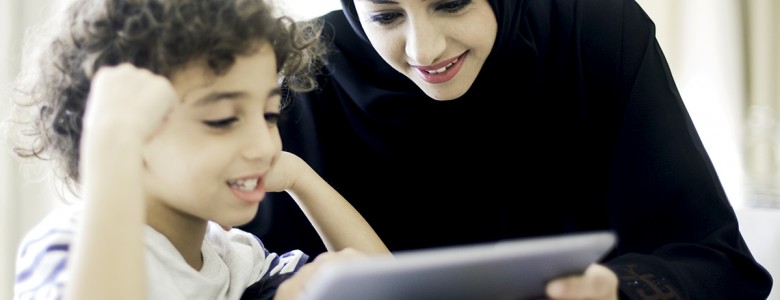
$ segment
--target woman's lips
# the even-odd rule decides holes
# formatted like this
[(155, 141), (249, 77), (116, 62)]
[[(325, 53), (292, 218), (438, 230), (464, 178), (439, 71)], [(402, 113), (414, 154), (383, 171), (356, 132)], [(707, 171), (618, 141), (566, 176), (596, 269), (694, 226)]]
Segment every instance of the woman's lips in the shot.
[(416, 66), (415, 68), (419, 76), (425, 81), (432, 84), (444, 83), (455, 77), (458, 73), (466, 57), (467, 51), (459, 56), (436, 65), (426, 66)]

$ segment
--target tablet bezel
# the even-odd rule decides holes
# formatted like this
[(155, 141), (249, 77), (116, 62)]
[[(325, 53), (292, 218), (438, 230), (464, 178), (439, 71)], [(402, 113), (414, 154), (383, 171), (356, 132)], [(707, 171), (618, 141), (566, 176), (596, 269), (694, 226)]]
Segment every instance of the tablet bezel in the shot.
[(324, 266), (306, 286), (305, 300), (342, 300), (359, 299), (382, 300), (439, 299), (529, 299), (543, 297), (546, 283), (553, 278), (582, 273), (591, 264), (599, 261), (615, 246), (616, 240), (614, 233), (607, 231), (595, 231), (529, 238), (506, 240), (498, 242), (397, 252), (392, 256), (376, 256), (357, 261), (336, 262)]

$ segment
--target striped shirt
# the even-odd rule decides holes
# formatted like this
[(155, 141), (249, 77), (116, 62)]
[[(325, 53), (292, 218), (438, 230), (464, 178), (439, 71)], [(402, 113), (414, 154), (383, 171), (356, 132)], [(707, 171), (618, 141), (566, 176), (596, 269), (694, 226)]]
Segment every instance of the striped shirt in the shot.
[[(149, 293), (148, 299), (183, 300), (202, 299), (207, 300), (240, 299), (246, 288), (252, 285), (255, 299), (272, 298), (279, 284), (305, 264), (309, 258), (303, 252), (296, 250), (280, 255), (268, 251), (256, 236), (237, 229), (226, 231), (212, 221), (202, 244), (203, 267), (197, 271), (186, 263), (181, 255), (164, 235), (147, 226), (144, 243), (146, 247), (145, 260)], [(63, 289), (68, 280), (68, 257), (81, 210), (81, 205), (74, 205), (52, 212), (25, 236), (18, 250), (14, 291), (14, 300), (62, 299)]]

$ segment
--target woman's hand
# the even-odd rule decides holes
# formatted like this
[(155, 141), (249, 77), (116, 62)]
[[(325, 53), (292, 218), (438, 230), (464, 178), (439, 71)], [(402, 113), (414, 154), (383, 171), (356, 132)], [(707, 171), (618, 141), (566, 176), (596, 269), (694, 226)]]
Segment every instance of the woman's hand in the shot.
[(546, 288), (547, 296), (551, 299), (579, 299), (618, 300), (618, 280), (617, 275), (605, 266), (597, 264), (592, 264), (586, 270), (583, 275), (567, 277), (554, 280), (549, 283)]

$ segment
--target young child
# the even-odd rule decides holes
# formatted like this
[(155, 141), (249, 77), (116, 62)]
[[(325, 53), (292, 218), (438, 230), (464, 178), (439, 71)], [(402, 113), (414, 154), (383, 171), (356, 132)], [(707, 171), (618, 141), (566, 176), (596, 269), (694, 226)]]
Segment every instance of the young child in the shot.
[[(314, 89), (308, 70), (319, 56), (318, 25), (278, 17), (264, 0), (73, 0), (63, 26), (38, 61), (40, 71), (35, 82), (26, 89), (30, 102), (17, 104), (35, 112), (29, 127), (15, 131), (31, 135), (33, 143), (15, 148), (20, 156), (50, 159), (60, 165), (67, 181), (80, 192), (82, 200), (48, 216), (25, 237), (18, 252), (15, 299), (239, 299), (250, 284), (253, 290), (243, 297), (289, 299), (300, 293), (307, 277), (327, 259), (356, 257), (361, 253), (388, 253), (387, 249), (364, 219), (302, 160), (282, 150), (276, 122), (280, 115), (282, 97), (279, 81), (297, 91)], [(309, 257), (297, 250), (278, 255), (266, 249), (257, 237), (237, 229), (226, 229), (251, 221), (267, 191), (288, 191), (309, 218), (330, 251), (303, 268)], [(302, 267), (306, 276), (291, 276)]]

